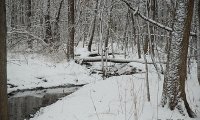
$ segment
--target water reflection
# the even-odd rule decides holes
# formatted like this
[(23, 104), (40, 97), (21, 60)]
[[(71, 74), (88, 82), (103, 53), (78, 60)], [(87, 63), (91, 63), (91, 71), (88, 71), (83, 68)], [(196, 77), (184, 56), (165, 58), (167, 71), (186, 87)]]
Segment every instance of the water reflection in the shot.
[(61, 98), (70, 94), (76, 91), (79, 87), (73, 87), (71, 88), (58, 88), (33, 91), (30, 91), (20, 92), (16, 94), (8, 99), (9, 103), (9, 108), (10, 120), (21, 120), (28, 119), (34, 114), (42, 107), (44, 107), (56, 102), (57, 101)]

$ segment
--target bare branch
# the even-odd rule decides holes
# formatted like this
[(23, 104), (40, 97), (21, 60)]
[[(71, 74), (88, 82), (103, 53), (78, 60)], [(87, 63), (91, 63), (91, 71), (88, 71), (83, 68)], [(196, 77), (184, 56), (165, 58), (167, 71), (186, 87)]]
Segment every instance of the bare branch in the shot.
[(13, 30), (15, 31), (10, 31), (6, 33), (9, 34), (17, 33), (21, 34), (25, 34), (29, 35), (35, 39), (36, 39), (42, 42), (41, 44), (45, 46), (49, 46), (48, 45), (45, 41), (44, 43), (44, 39), (41, 38), (33, 34), (32, 34), (29, 32), (25, 30), (21, 31), (23, 30)]
[[(120, 0), (125, 3), (129, 8), (130, 9), (134, 12), (134, 15), (136, 15), (140, 16), (143, 20), (147, 21), (156, 26), (166, 30), (170, 32), (174, 31), (172, 30), (173, 29), (169, 27), (155, 21), (141, 14), (138, 10), (138, 9), (133, 8), (126, 0)], [(192, 32), (190, 32), (190, 35), (196, 37), (196, 33)]]

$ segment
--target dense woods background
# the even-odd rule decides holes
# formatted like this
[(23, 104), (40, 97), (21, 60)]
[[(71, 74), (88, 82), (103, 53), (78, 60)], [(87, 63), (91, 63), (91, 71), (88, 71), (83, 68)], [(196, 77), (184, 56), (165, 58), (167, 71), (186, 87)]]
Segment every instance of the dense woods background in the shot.
[[(41, 53), (47, 50), (49, 54), (57, 50), (61, 53), (65, 51), (67, 42), (70, 37), (68, 34), (68, 28), (75, 28), (74, 41), (74, 46), (77, 46), (81, 42), (83, 47), (88, 47), (89, 51), (100, 48), (102, 34), (103, 49), (108, 46), (111, 52), (117, 47), (124, 51), (124, 56), (134, 53), (138, 53), (138, 57), (141, 57), (141, 52), (149, 52), (152, 50), (153, 55), (164, 53), (167, 51), (173, 24), (173, 16), (176, 9), (176, 2), (171, 2), (167, 0), (162, 1), (152, 0), (144, 0), (126, 1), (126, 2), (115, 0), (99, 0), (95, 1), (83, 0), (76, 0), (74, 3), (74, 10), (69, 8), (72, 5), (68, 5), (68, 1), (62, 0), (57, 1), (51, 0), (40, 1), (22, 0), (18, 1), (6, 0), (7, 16), (8, 40), (8, 49), (12, 51), (32, 51)], [(197, 58), (197, 37), (191, 37), (189, 50), (191, 58)], [(195, 33), (198, 29), (196, 24), (197, 22), (197, 12), (193, 16), (192, 28), (191, 31)], [(74, 18), (74, 23), (69, 20)], [(74, 16), (71, 16), (71, 12), (74, 12)], [(194, 11), (198, 11), (196, 7)], [(128, 7), (126, 3), (131, 6)], [(133, 9), (129, 7), (133, 7)]]
[[(173, 111), (176, 107), (184, 115), (183, 108), (186, 107), (188, 113), (191, 118), (196, 116), (190, 108), (185, 95), (185, 81), (189, 72), (190, 63), (195, 61), (197, 64), (197, 74), (199, 83), (200, 85), (200, 4), (200, 0), (114, 0), (5, 0), (6, 12), (7, 36), (7, 51), (14, 53), (36, 53), (51, 57), (53, 60), (58, 61), (76, 59), (77, 54), (75, 54), (76, 48), (79, 47), (87, 48), (90, 52), (97, 51), (102, 57), (102, 62), (103, 66), (107, 55), (112, 55), (111, 62), (115, 60), (115, 55), (123, 55), (123, 59), (117, 62), (121, 62), (126, 59), (130, 60), (133, 55), (145, 60), (143, 61), (147, 64), (147, 56), (150, 57), (158, 73), (166, 75), (165, 76), (163, 88), (162, 105), (168, 104), (169, 108)], [(102, 71), (106, 73), (106, 69), (102, 66)], [(148, 74), (147, 72), (146, 77), (148, 84)], [(150, 89), (147, 83), (147, 91)], [(150, 94), (147, 99), (150, 101)], [(182, 106), (181, 102), (183, 102), (185, 106)], [(1, 27), (0, 32), (4, 29)], [(146, 70), (148, 67), (146, 64)]]

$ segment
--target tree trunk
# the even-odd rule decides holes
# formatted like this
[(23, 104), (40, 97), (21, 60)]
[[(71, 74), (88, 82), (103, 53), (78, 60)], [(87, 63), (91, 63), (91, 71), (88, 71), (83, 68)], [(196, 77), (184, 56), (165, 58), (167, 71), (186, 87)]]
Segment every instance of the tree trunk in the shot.
[(74, 1), (75, 0), (68, 0), (68, 37), (67, 52), (67, 58), (68, 60), (73, 59), (74, 59), (74, 42), (75, 28), (74, 24), (75, 22), (74, 7), (75, 9), (74, 4), (75, 6)]
[(17, 19), (17, 14), (16, 10), (17, 12), (17, 7), (14, 1), (16, 0), (11, 0), (11, 5), (12, 3), (11, 7), (12, 5), (11, 10), (11, 27), (12, 29), (16, 29), (17, 27), (17, 22), (18, 24)]
[(197, 24), (197, 73), (199, 85), (200, 85), (200, 0), (197, 0), (196, 7), (197, 9), (196, 10)]
[(54, 27), (53, 32), (53, 46), (54, 50), (57, 50), (59, 48), (60, 44), (59, 45), (60, 41), (60, 35), (59, 28), (60, 16), (62, 5), (64, 0), (61, 0), (60, 4), (59, 5), (58, 11), (56, 15), (56, 18), (54, 24), (54, 25), (53, 29)]
[(133, 42), (132, 40), (132, 46), (131, 44), (132, 48), (132, 53), (134, 50), (134, 46), (137, 44), (136, 39), (136, 33), (135, 22), (133, 13), (131, 11), (130, 15), (131, 13), (130, 18), (132, 22), (132, 28), (133, 40), (132, 38)]
[(6, 120), (10, 119), (8, 117), (8, 105), (7, 88), (7, 72), (6, 74), (7, 70), (6, 69), (7, 65), (6, 58), (7, 60), (6, 49), (6, 13), (5, 4), (5, 0), (1, 0), (0, 3), (0, 46), (1, 44), (0, 51), (0, 120)]
[[(27, 0), (26, 3), (26, 19), (27, 27), (27, 31), (30, 32), (31, 26), (31, 0)], [(30, 35), (28, 35), (28, 39), (27, 44), (28, 44), (28, 48), (31, 49), (33, 48), (33, 42)]]
[(138, 57), (140, 60), (141, 56), (141, 52), (140, 41), (141, 39), (139, 38), (143, 38), (140, 36), (143, 36), (139, 33), (141, 32), (140, 27), (139, 18), (137, 16), (136, 22), (137, 20), (138, 31), (137, 44)]
[[(151, 49), (150, 47), (151, 51), (151, 53), (154, 57), (155, 55), (155, 51), (154, 53), (155, 49), (154, 51), (155, 47), (155, 42), (154, 44), (155, 37), (154, 32), (155, 34), (155, 27), (151, 25), (150, 26), (150, 32), (151, 36), (150, 34), (151, 40), (150, 44), (151, 43), (150, 45)], [(156, 22), (157, 14), (157, 0), (151, 0), (151, 5), (150, 8), (151, 6), (150, 12), (151, 17), (152, 15), (152, 20), (155, 20)]]
[(128, 37), (127, 33), (128, 35), (128, 30), (129, 18), (129, 14), (130, 10), (128, 10), (127, 13), (126, 17), (126, 21), (124, 30), (123, 39), (123, 46), (122, 47), (124, 51), (124, 57), (125, 59), (127, 55), (126, 51), (127, 53), (128, 41)]
[(52, 37), (52, 33), (50, 19), (50, 0), (47, 0), (47, 8), (45, 12), (45, 17), (44, 15), (45, 19), (45, 37), (44, 41), (48, 44), (52, 42), (53, 38)]
[(148, 67), (146, 55), (144, 54), (145, 68), (146, 71), (145, 75), (146, 85), (147, 89), (146, 87), (147, 91), (147, 99), (149, 103), (150, 101), (150, 95), (149, 82), (148, 71)]
[(92, 29), (92, 30), (89, 41), (88, 47), (88, 51), (91, 51), (92, 43), (93, 42), (95, 29), (96, 23), (97, 12), (98, 6), (98, 0), (96, 0), (96, 2), (95, 13), (94, 18), (92, 26), (93, 24)]
[(173, 28), (172, 37), (168, 59), (165, 77), (164, 80), (163, 89), (162, 102), (161, 100), (162, 106), (164, 106), (168, 103), (170, 109), (173, 110), (177, 108), (181, 114), (185, 115), (185, 112), (182, 105), (184, 104), (186, 109), (189, 116), (190, 117), (196, 117), (196, 116), (189, 106), (189, 105), (186, 98), (185, 87), (185, 82), (187, 75), (187, 59), (189, 40), (191, 23), (192, 19), (193, 11), (194, 0), (188, 0), (188, 3), (185, 2), (185, 0), (177, 0), (176, 9), (177, 7)]
[[(113, 7), (109, 8), (107, 9), (109, 9), (108, 12), (109, 17), (108, 20), (107, 33), (106, 32), (105, 44), (104, 49), (106, 50), (108, 46), (110, 35), (110, 30), (111, 24), (112, 12), (111, 14), (112, 10)], [(112, 0), (111, 3), (112, 5)], [(108, 51), (107, 50), (107, 52), (108, 52)]]

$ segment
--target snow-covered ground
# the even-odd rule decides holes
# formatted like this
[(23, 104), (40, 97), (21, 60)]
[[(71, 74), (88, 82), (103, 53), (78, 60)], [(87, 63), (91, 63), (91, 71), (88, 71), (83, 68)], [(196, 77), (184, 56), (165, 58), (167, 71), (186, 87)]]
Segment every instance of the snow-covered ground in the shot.
[[(41, 108), (39, 112), (30, 120), (93, 120), (157, 120), (159, 119), (164, 120), (168, 119), (179, 120), (193, 120), (187, 116), (182, 116), (177, 110), (171, 111), (167, 108), (162, 108), (160, 105), (160, 100), (162, 92), (162, 88), (163, 80), (159, 80), (156, 72), (153, 65), (149, 65), (149, 74), (150, 88), (151, 100), (149, 103), (147, 100), (146, 93), (145, 74), (141, 73), (132, 75), (112, 77), (105, 80), (94, 83), (89, 84), (85, 86), (76, 92), (60, 100), (54, 104), (44, 108)], [(196, 71), (195, 64), (192, 64), (192, 68), (191, 75), (188, 76), (186, 92), (187, 90), (188, 100), (192, 108), (199, 117), (195, 119), (200, 120), (200, 88), (197, 82), (197, 78), (194, 76)], [(144, 68), (144, 64), (132, 63), (132, 64)], [(160, 77), (163, 79), (163, 76)]]
[[(68, 62), (64, 61), (60, 63), (54, 63), (37, 55), (30, 55), (26, 56), (26, 58), (22, 55), (17, 57), (15, 56), (9, 55), (8, 64), (8, 83), (17, 86), (12, 88), (9, 84), (8, 92), (10, 92), (19, 89), (23, 89), (39, 87), (48, 87), (61, 85), (66, 84), (82, 84), (89, 83), (81, 88), (76, 92), (72, 94), (61, 99), (55, 103), (49, 106), (40, 109), (36, 114), (31, 120), (157, 120), (159, 119), (164, 120), (168, 119), (179, 120), (194, 120), (187, 116), (182, 116), (177, 110), (171, 111), (167, 108), (163, 108), (160, 106), (160, 102), (162, 91), (163, 79), (163, 75), (161, 75), (161, 80), (158, 79), (158, 75), (153, 65), (148, 65), (149, 69), (149, 75), (150, 89), (151, 101), (148, 103), (146, 95), (145, 68), (144, 64), (138, 63), (129, 63), (129, 64), (142, 70), (143, 72), (131, 75), (116, 76), (108, 78), (104, 80), (98, 75), (91, 75), (89, 70), (85, 67), (75, 63), (76, 62)], [(200, 120), (200, 87), (197, 80), (196, 73), (196, 63), (190, 65), (191, 70), (186, 83), (186, 89), (188, 101), (191, 107), (198, 116), (195, 120)], [(93, 67), (98, 68), (100, 64), (93, 63)], [(83, 57), (87, 56), (88, 53), (82, 54), (80, 55)]]
[(64, 61), (59, 63), (55, 63), (42, 56), (34, 54), (30, 55), (20, 55), (22, 54), (17, 55), (9, 54), (8, 57), (7, 67), (8, 87), (8, 93), (9, 93), (18, 89), (29, 89), (39, 87), (49, 87), (62, 85), (73, 84), (77, 85), (80, 84), (85, 84), (94, 82), (102, 79), (101, 77), (97, 75), (93, 75), (91, 76), (88, 69), (72, 61), (73, 62), (68, 62)]

